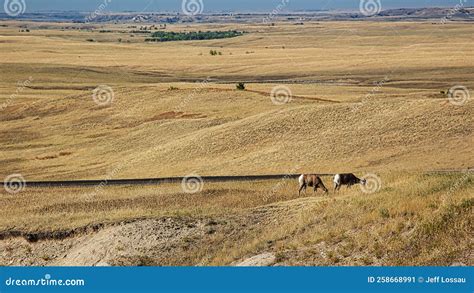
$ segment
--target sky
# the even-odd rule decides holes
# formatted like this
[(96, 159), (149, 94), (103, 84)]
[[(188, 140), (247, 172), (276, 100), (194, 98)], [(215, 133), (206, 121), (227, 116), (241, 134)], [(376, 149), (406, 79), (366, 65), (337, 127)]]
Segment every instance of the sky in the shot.
[[(276, 8), (279, 4), (284, 3), (285, 11), (342, 9), (343, 10), (358, 10), (360, 1), (380, 1), (382, 9), (395, 8), (428, 7), (452, 7), (464, 0), (21, 0), (26, 2), (26, 12), (49, 11), (94, 11), (102, 4), (107, 3), (106, 7), (103, 11), (111, 11), (162, 12), (177, 12), (181, 10), (182, 1), (202, 1), (204, 13), (209, 12), (231, 11), (236, 12), (264, 12), (271, 11)], [(466, 0), (465, 6), (474, 5), (474, 0)], [(6, 1), (15, 1), (13, 0), (3, 0)]]

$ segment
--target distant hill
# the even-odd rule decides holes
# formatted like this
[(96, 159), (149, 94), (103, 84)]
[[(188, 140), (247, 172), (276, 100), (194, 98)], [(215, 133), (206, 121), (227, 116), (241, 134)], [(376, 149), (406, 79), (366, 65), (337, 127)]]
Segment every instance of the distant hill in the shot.
[[(81, 23), (94, 22), (128, 22), (151, 23), (186, 23), (190, 22), (207, 23), (219, 23), (234, 22), (241, 23), (260, 22), (268, 17), (268, 14), (262, 13), (219, 13), (205, 14), (194, 16), (189, 16), (177, 13), (136, 13), (132, 12), (122, 13), (101, 13), (97, 14), (86, 12), (78, 12), (71, 11), (63, 12), (25, 13), (14, 18), (24, 20), (64, 22), (65, 21)], [(405, 8), (384, 10), (373, 16), (366, 16), (357, 11), (353, 12), (329, 11), (300, 11), (292, 13), (284, 13), (272, 15), (271, 22), (280, 22), (284, 21), (297, 22), (312, 21), (335, 20), (365, 20), (365, 19), (386, 21), (407, 20), (417, 20), (438, 19), (448, 21), (474, 21), (474, 7), (453, 7), (451, 8)], [(0, 12), (0, 20), (5, 19), (13, 19), (13, 17)]]
[(405, 9), (407, 8), (384, 10), (376, 16), (383, 17), (416, 18), (420, 19), (443, 18), (447, 18), (455, 20), (474, 20), (474, 8), (452, 8), (419, 8)]

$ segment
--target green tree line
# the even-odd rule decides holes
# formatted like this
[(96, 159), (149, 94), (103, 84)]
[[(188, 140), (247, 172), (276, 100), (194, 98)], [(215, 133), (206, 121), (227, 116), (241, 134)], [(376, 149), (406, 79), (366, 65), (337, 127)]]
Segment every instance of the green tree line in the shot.
[(154, 32), (151, 36), (151, 38), (148, 38), (144, 41), (155, 42), (178, 41), (195, 40), (206, 40), (217, 39), (230, 38), (240, 36), (244, 34), (238, 31), (232, 30), (227, 31), (208, 31), (202, 32), (204, 31), (192, 32), (164, 32), (160, 31), (158, 32)]

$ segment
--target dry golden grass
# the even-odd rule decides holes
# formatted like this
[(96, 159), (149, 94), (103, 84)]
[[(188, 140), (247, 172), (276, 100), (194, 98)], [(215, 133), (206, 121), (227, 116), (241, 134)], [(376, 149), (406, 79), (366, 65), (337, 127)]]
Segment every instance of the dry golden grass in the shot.
[[(145, 44), (142, 37), (130, 37), (126, 25), (109, 25), (92, 30), (72, 31), (59, 29), (70, 24), (28, 23), (31, 33), (17, 32), (22, 22), (1, 22), (9, 27), (0, 27), (0, 178), (19, 172), (28, 180), (59, 179), (108, 179), (198, 175), (230, 175), (309, 172), (323, 173), (348, 172), (380, 172), (384, 189), (373, 195), (363, 195), (357, 187), (335, 195), (298, 198), (295, 182), (266, 181), (249, 183), (206, 183), (204, 191), (195, 195), (184, 194), (179, 185), (106, 187), (92, 197), (93, 188), (29, 188), (18, 195), (0, 194), (0, 231), (15, 230), (31, 232), (71, 229), (97, 223), (112, 223), (140, 218), (210, 218), (222, 221), (223, 230), (202, 239), (198, 247), (163, 261), (148, 260), (146, 264), (227, 264), (265, 250), (275, 251), (281, 264), (299, 265), (368, 264), (450, 264), (454, 259), (472, 264), (472, 206), (473, 182), (471, 174), (457, 186), (462, 174), (422, 175), (424, 171), (438, 169), (465, 169), (474, 166), (474, 105), (471, 100), (462, 106), (452, 106), (441, 92), (460, 84), (474, 90), (473, 26), (465, 23), (450, 23), (442, 26), (419, 22), (332, 22), (308, 23), (303, 27), (283, 23), (273, 27), (261, 25), (169, 25), (170, 30), (240, 29), (249, 32), (242, 37), (222, 40)], [(294, 96), (291, 102), (281, 106), (274, 105), (270, 98), (271, 89), (283, 80)], [(92, 90), (99, 85), (109, 85), (115, 92), (111, 105), (99, 106), (92, 100)], [(234, 90), (237, 81), (246, 81), (247, 91)], [(209, 56), (210, 49), (221, 51), (223, 55)], [(31, 78), (31, 83), (24, 87), (17, 84)], [(117, 43), (118, 37), (131, 43)], [(97, 33), (104, 28), (112, 33)]]
[[(226, 183), (204, 183), (203, 191), (195, 194), (182, 193), (180, 183), (140, 187), (131, 186), (121, 187), (107, 186), (99, 190), (93, 188), (29, 188), (15, 196), (4, 194), (0, 197), (1, 217), (0, 230), (18, 230), (28, 232), (68, 230), (96, 223), (112, 223), (137, 219), (170, 217), (213, 219), (224, 225), (216, 234), (186, 253), (186, 263), (180, 260), (181, 254), (166, 260), (167, 264), (193, 264), (223, 265), (267, 250), (277, 254), (282, 265), (444, 265), (459, 261), (472, 264), (472, 235), (474, 180), (473, 174), (439, 174), (423, 175), (402, 172), (381, 174), (381, 190), (373, 194), (364, 194), (357, 186), (350, 189), (343, 188), (338, 194), (311, 193), (298, 197), (296, 180)], [(328, 186), (330, 178), (324, 178)]]
[[(21, 22), (4, 22), (9, 26), (0, 28), (2, 54), (2, 78), (0, 82), (0, 104), (6, 102), (7, 107), (0, 112), (0, 177), (19, 171), (27, 180), (103, 178), (113, 173), (114, 178), (185, 175), (192, 171), (213, 175), (283, 173), (289, 170), (312, 172), (364, 171), (388, 168), (418, 170), (473, 167), (473, 103), (458, 107), (451, 105), (440, 91), (459, 84), (472, 89), (472, 26), (461, 23), (438, 26), (427, 23), (404, 23), (340, 22), (310, 23), (301, 28), (284, 23), (274, 27), (259, 25), (222, 25), (170, 26), (171, 30), (240, 29), (250, 32), (243, 37), (221, 40), (148, 44), (141, 42), (122, 44), (106, 38), (107, 34), (86, 30), (62, 31), (58, 29), (67, 25), (29, 23), (31, 33), (18, 33)], [(269, 94), (276, 83), (247, 83), (247, 92), (236, 91), (234, 84), (217, 84), (212, 81), (263, 81), (271, 79), (294, 79), (298, 84), (286, 84), (296, 97), (288, 104), (279, 107), (272, 103)], [(100, 108), (92, 99), (92, 89), (101, 84), (110, 85), (115, 93), (112, 105)], [(211, 83), (184, 83), (184, 79), (202, 80), (211, 77)], [(31, 77), (33, 81), (19, 92), (17, 84)], [(116, 31), (126, 30), (126, 25), (110, 25), (104, 28)], [(223, 56), (209, 56), (209, 49), (223, 50)], [(105, 37), (101, 42), (89, 43), (86, 38)], [(373, 85), (386, 77), (382, 86)], [(335, 101), (340, 103), (323, 102), (318, 99)]]
[(337, 196), (332, 200), (307, 200), (298, 205), (296, 201), (273, 205), (276, 209), (280, 208), (279, 216), (273, 217), (248, 237), (244, 237), (231, 244), (235, 239), (229, 241), (229, 248), (215, 259), (217, 264), (224, 263), (265, 250), (277, 251), (282, 263), (290, 265), (309, 265), (313, 264), (338, 265), (448, 265), (456, 260), (472, 263), (472, 256), (473, 186), (472, 175), (465, 176), (451, 175), (444, 176), (387, 174), (384, 178), (383, 187), (379, 193), (364, 196), (359, 190), (344, 191), (344, 195)]
[[(329, 80), (340, 78), (362, 82), (377, 80), (388, 74), (395, 80), (406, 82), (448, 84), (452, 81), (468, 81), (472, 74), (469, 69), (472, 65), (472, 25), (463, 23), (454, 23), (441, 26), (428, 23), (397, 22), (393, 23), (361, 22), (328, 22), (324, 23), (310, 23), (301, 28), (287, 23), (274, 27), (262, 25), (196, 25), (188, 27), (183, 25), (169, 26), (170, 30), (240, 29), (250, 32), (243, 37), (231, 39), (191, 42), (148, 44), (142, 42), (123, 44), (112, 42), (88, 43), (86, 39), (108, 36), (94, 31), (83, 31), (33, 30), (29, 33), (18, 33), (17, 28), (24, 23), (10, 23), (8, 28), (0, 28), (5, 40), (2, 44), (2, 57), (10, 64), (38, 70), (51, 74), (44, 65), (57, 69), (56, 75), (65, 70), (95, 69), (103, 83), (122, 81), (137, 82), (144, 79), (136, 78), (139, 72), (148, 81), (169, 77), (179, 79), (190, 77), (202, 78), (208, 75), (222, 79), (236, 78), (257, 79), (272, 77)], [(76, 82), (89, 78), (89, 82), (96, 82), (94, 72), (83, 72)], [(218, 49), (223, 52), (223, 56), (211, 56), (207, 53), (211, 49)], [(56, 76), (66, 82), (70, 82), (70, 76)], [(15, 78), (15, 73), (8, 78)]]
[(108, 107), (98, 107), (88, 93), (61, 98), (41, 100), (32, 105), (25, 103), (11, 105), (2, 117), (0, 132), (2, 143), (0, 174), (22, 173), (27, 180), (50, 179), (135, 178), (145, 177), (182, 176), (192, 172), (202, 175), (216, 175), (315, 172), (368, 171), (387, 169), (426, 170), (453, 168), (466, 168), (474, 166), (472, 149), (474, 105), (469, 103), (462, 107), (446, 105), (439, 99), (409, 99), (371, 100), (361, 105), (346, 103), (337, 104), (296, 99), (283, 107), (273, 105), (269, 97), (254, 93), (215, 89), (196, 92), (190, 89), (168, 90), (163, 85), (138, 88), (134, 91), (116, 87), (114, 104)]

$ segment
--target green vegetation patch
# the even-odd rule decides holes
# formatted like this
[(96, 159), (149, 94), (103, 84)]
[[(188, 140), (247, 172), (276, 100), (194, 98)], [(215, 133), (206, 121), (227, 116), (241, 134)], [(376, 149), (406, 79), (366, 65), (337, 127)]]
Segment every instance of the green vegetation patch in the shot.
[(154, 32), (151, 36), (151, 38), (148, 38), (144, 41), (153, 42), (181, 41), (198, 40), (207, 40), (216, 39), (231, 38), (243, 35), (243, 32), (232, 30), (227, 31), (211, 31), (185, 32)]

